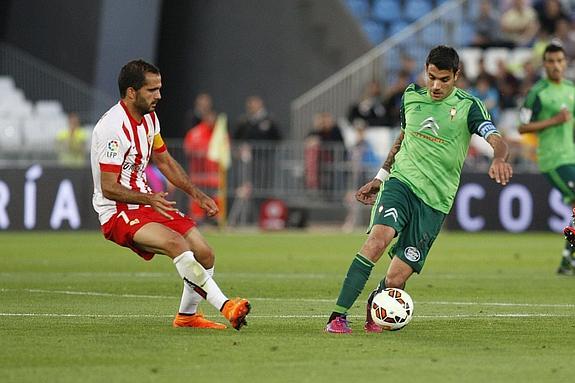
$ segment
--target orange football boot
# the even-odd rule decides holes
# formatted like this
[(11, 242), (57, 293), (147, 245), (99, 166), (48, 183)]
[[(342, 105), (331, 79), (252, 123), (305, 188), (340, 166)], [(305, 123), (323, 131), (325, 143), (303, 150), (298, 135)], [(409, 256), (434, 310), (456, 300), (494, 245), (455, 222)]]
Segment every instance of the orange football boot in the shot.
[(174, 319), (173, 323), (173, 327), (189, 327), (198, 328), (213, 329), (222, 330), (228, 327), (224, 324), (211, 321), (205, 318), (202, 313), (198, 313), (191, 315), (186, 315), (178, 313)]
[(221, 310), (223, 314), (230, 322), (233, 328), (240, 330), (243, 325), (247, 325), (245, 318), (251, 310), (251, 306), (248, 300), (239, 298), (234, 298), (236, 299), (231, 299), (226, 302)]

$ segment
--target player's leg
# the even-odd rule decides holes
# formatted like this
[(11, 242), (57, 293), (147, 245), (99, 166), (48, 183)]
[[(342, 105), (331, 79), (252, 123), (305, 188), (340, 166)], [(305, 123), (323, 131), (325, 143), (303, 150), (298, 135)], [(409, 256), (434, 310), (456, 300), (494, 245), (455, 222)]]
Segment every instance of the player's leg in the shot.
[(372, 321), (370, 306), (375, 295), (386, 288), (394, 288), (405, 289), (406, 283), (414, 272), (420, 273), (425, 263), (428, 253), (444, 222), (445, 214), (430, 207), (414, 195), (407, 193), (406, 198), (411, 199), (407, 204), (411, 207), (410, 218), (404, 227), (397, 241), (390, 250), (389, 254), (392, 258), (385, 277), (380, 282), (376, 289), (369, 295), (366, 307), (366, 320), (364, 328), (367, 332), (379, 332), (383, 331)]
[(186, 240), (181, 234), (159, 223), (151, 222), (140, 228), (134, 235), (134, 240), (138, 247), (146, 251), (165, 254), (171, 258), (178, 272), (186, 284), (221, 312), (231, 323), (234, 328), (238, 330), (246, 323), (245, 318), (251, 309), (248, 301), (244, 299), (237, 299), (229, 300), (223, 293), (201, 264), (197, 261)]
[(375, 263), (379, 260), (394, 237), (405, 224), (408, 214), (406, 205), (402, 204), (406, 186), (394, 178), (385, 182), (385, 188), (380, 191), (372, 209), (370, 224), (369, 235), (367, 239), (352, 261), (342, 285), (336, 304), (329, 318), (326, 328), (327, 332), (343, 333), (351, 332), (346, 319), (346, 314), (363, 290)]
[[(553, 186), (560, 191), (565, 202), (572, 204), (572, 208), (575, 208), (575, 165), (564, 165), (543, 174)], [(575, 247), (572, 246), (568, 238), (565, 240), (565, 246), (561, 258), (560, 264), (557, 270), (557, 273), (563, 275), (573, 275), (575, 266)]]
[[(174, 327), (195, 327), (200, 328), (223, 329), (227, 327), (223, 324), (211, 321), (205, 318), (202, 313), (198, 313), (198, 306), (203, 299), (202, 296), (192, 289), (187, 283), (183, 283), (183, 290), (179, 310), (173, 322)], [(205, 268), (207, 273), (213, 278), (214, 272), (214, 265), (215, 257), (212, 249), (196, 227), (194, 227), (185, 234), (185, 238), (197, 261)]]
[(391, 242), (395, 234), (395, 230), (389, 226), (379, 225), (375, 225), (372, 229), (367, 239), (352, 261), (347, 272), (344, 280), (334, 309), (328, 320), (328, 327), (325, 328), (329, 332), (346, 332), (345, 316), (363, 290), (368, 279), (375, 264), (381, 257), (389, 243)]

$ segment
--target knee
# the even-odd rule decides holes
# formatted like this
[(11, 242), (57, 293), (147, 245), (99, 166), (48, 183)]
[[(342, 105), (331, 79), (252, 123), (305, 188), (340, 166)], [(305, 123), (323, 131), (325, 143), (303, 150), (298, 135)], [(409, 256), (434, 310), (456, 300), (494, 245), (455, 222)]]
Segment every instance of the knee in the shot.
[(206, 244), (199, 245), (192, 249), (194, 253), (196, 259), (204, 268), (208, 269), (213, 267), (215, 260), (215, 254), (213, 250)]
[(176, 256), (180, 255), (184, 252), (189, 250), (186, 240), (179, 234), (175, 232), (171, 232), (164, 240), (164, 244), (163, 246), (167, 253)]
[(395, 288), (404, 289), (406, 282), (406, 278), (400, 273), (394, 272), (389, 270), (385, 278), (385, 286), (388, 288)]

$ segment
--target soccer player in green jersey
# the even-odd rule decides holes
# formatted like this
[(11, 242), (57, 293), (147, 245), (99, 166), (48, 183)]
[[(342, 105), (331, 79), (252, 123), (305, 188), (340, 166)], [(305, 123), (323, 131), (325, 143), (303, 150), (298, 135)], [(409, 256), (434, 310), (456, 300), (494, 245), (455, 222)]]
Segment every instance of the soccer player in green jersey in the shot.
[[(537, 157), (539, 169), (554, 187), (562, 193), (565, 202), (571, 204), (575, 209), (575, 149), (573, 128), (573, 118), (575, 102), (575, 85), (570, 81), (563, 78), (567, 63), (564, 49), (559, 45), (552, 43), (545, 48), (543, 55), (543, 64), (547, 77), (535, 83), (528, 93), (520, 112), (521, 124), (519, 128), (519, 133), (529, 133), (533, 132), (538, 136)], [(557, 273), (567, 275), (573, 275), (575, 263), (574, 250), (567, 240)]]
[(382, 332), (381, 328), (372, 322), (369, 307), (375, 293), (389, 287), (404, 288), (407, 280), (415, 272), (420, 274), (430, 248), (441, 228), (442, 224), (452, 205), (459, 184), (461, 171), (472, 134), (479, 134), (494, 148), (494, 157), (488, 172), (489, 176), (501, 185), (507, 184), (512, 174), (512, 167), (507, 163), (508, 149), (492, 122), (489, 114), (481, 101), (455, 86), (459, 73), (459, 56), (453, 48), (440, 45), (430, 50), (425, 65), (427, 87), (422, 88), (414, 84), (409, 85), (404, 92), (401, 109), (401, 132), (376, 177), (358, 190), (355, 198), (364, 204), (373, 205), (368, 237), (353, 260), (346, 275), (338, 299), (325, 329), (329, 333), (348, 333), (352, 332), (345, 315), (363, 290), (373, 268), (395, 237), (399, 237), (389, 252), (391, 260), (385, 277), (369, 297), (367, 307), (367, 316), (364, 329), (369, 332)]

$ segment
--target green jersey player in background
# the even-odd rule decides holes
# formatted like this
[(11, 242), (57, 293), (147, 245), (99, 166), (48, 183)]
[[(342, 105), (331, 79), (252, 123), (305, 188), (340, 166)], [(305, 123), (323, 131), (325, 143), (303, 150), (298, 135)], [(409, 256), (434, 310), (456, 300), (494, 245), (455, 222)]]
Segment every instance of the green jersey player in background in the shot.
[[(535, 132), (538, 138), (537, 157), (539, 169), (552, 185), (562, 193), (564, 201), (575, 208), (575, 149), (572, 117), (574, 112), (575, 98), (575, 88), (574, 83), (563, 78), (567, 65), (565, 50), (559, 45), (552, 43), (545, 48), (543, 55), (543, 64), (547, 77), (535, 83), (528, 93), (520, 113), (521, 118), (520, 133), (528, 133)], [(573, 275), (575, 265), (574, 250), (567, 240), (558, 270), (558, 274)], [(567, 228), (566, 235), (570, 233)]]
[(381, 328), (371, 320), (369, 306), (375, 293), (389, 287), (404, 289), (407, 279), (415, 272), (420, 274), (430, 248), (441, 228), (443, 221), (450, 210), (459, 184), (461, 171), (472, 134), (479, 134), (494, 148), (494, 157), (488, 172), (489, 176), (501, 185), (507, 184), (512, 174), (512, 168), (506, 161), (508, 154), (507, 146), (491, 121), (490, 115), (480, 100), (455, 87), (459, 72), (459, 56), (453, 48), (445, 46), (437, 46), (430, 51), (425, 64), (426, 89), (413, 84), (407, 87), (403, 95), (401, 111), (401, 133), (393, 145), (384, 164), (374, 179), (359, 189), (355, 197), (364, 204), (373, 205), (368, 237), (352, 262), (345, 278), (335, 307), (329, 319), (325, 331), (332, 333), (348, 333), (352, 331), (346, 318), (347, 313), (363, 290), (373, 268), (395, 237), (399, 237), (389, 252), (391, 259), (386, 275), (369, 297), (367, 307), (367, 316), (364, 329), (369, 332), (382, 332)]

